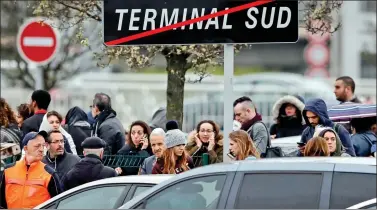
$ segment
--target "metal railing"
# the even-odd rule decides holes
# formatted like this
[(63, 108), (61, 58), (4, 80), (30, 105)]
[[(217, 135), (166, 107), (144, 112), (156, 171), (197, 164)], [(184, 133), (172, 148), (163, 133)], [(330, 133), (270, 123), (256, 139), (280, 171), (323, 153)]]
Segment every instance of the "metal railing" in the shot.
[[(147, 157), (147, 156), (127, 155), (105, 155), (102, 159), (103, 164), (106, 166), (113, 168), (119, 167), (124, 168), (139, 168)], [(202, 154), (204, 155), (198, 156), (193, 156), (192, 158), (194, 162), (194, 166), (197, 167), (208, 165), (209, 165), (209, 155), (206, 153)], [(83, 158), (83, 155), (79, 157)]]

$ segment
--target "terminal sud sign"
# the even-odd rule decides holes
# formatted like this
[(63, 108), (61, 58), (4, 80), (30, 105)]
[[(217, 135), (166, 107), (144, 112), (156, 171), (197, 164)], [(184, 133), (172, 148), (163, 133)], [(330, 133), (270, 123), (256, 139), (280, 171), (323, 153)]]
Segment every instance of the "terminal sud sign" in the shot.
[(108, 46), (133, 45), (157, 45), (192, 44), (267, 43), (293, 43), (297, 42), (299, 36), (298, 13), (298, 0), (103, 0), (103, 23), (104, 43)]

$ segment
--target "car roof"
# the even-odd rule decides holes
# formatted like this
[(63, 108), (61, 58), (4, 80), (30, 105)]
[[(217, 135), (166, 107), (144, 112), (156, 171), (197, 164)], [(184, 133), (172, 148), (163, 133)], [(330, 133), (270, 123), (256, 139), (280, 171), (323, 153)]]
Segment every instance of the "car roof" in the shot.
[(158, 184), (173, 177), (175, 175), (131, 175), (129, 176), (121, 176), (103, 179), (87, 183), (76, 187), (66, 191), (58, 195), (35, 207), (35, 209), (42, 208), (46, 205), (51, 203), (60, 198), (82, 189), (94, 186), (102, 185), (107, 184), (117, 184), (121, 183), (126, 184)]

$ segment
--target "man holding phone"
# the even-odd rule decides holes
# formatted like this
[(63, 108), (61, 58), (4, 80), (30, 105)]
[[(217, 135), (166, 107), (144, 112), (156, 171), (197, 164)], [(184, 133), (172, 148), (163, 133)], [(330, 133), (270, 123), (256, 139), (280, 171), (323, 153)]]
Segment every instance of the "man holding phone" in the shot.
[(161, 128), (156, 128), (151, 132), (150, 137), (150, 142), (152, 150), (152, 151), (154, 155), (149, 157), (144, 160), (139, 170), (139, 175), (144, 174), (152, 174), (152, 170), (155, 163), (157, 159), (162, 157), (162, 155), (166, 148), (165, 141), (165, 133), (163, 129)]

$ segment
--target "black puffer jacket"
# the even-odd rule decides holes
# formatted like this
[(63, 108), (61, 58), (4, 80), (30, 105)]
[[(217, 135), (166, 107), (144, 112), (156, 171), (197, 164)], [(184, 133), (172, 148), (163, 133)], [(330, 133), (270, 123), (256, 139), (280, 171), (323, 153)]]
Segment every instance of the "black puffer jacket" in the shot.
[(76, 106), (76, 107), (71, 108), (67, 113), (65, 120), (66, 120), (66, 124), (64, 127), (67, 132), (71, 135), (75, 144), (77, 153), (79, 155), (83, 155), (83, 149), (81, 146), (81, 144), (86, 138), (91, 136), (91, 127), (87, 120), (88, 119), (87, 115), (83, 110)]
[(106, 142), (105, 155), (116, 155), (119, 150), (124, 146), (125, 142), (125, 130), (119, 119), (116, 118), (116, 112), (113, 110), (103, 110), (96, 118), (96, 123), (93, 128), (93, 132), (92, 136), (96, 136), (102, 139)]
[(116, 177), (117, 175), (116, 171), (110, 167), (104, 166), (101, 160), (98, 156), (90, 154), (86, 156), (79, 162), (63, 177), (62, 182), (65, 190), (68, 190), (86, 183), (98, 180), (107, 178)]

